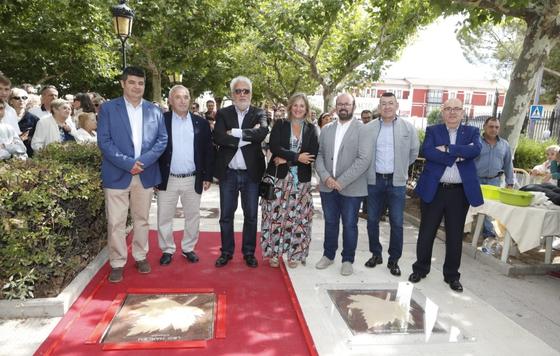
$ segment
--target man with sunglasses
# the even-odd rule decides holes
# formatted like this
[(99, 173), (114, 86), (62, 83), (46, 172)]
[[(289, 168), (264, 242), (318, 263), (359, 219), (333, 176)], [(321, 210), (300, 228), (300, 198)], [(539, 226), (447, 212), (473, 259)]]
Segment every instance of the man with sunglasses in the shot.
[(473, 126), (460, 125), (463, 117), (463, 103), (457, 99), (449, 99), (443, 105), (443, 119), (444, 123), (427, 127), (424, 141), (421, 148), (426, 161), (424, 169), (419, 179), (415, 190), (421, 200), (421, 217), (417, 245), (417, 261), (412, 265), (413, 272), (409, 277), (410, 282), (417, 283), (430, 272), (433, 245), (436, 234), (442, 220), (445, 216), (445, 247), (446, 251), (443, 269), (444, 280), (453, 291), (462, 292), (463, 288), (459, 280), (460, 276), (459, 269), (461, 260), (463, 231), (469, 205), (478, 206), (483, 204), (483, 200), (474, 159), (481, 153), (481, 143), (479, 129)]
[(220, 208), (221, 254), (215, 263), (215, 267), (224, 267), (232, 258), (235, 250), (234, 231), (234, 215), (237, 208), (238, 197), (240, 193), (244, 218), (242, 238), (242, 251), (246, 265), (255, 269), (258, 264), (255, 255), (257, 226), (258, 196), (259, 184), (265, 171), (265, 159), (260, 145), (268, 133), (268, 126), (265, 112), (261, 109), (251, 106), (252, 84), (248, 78), (240, 76), (233, 79), (230, 84), (233, 105), (218, 110), (214, 130), (214, 141), (218, 147), (215, 164), (214, 176), (219, 179), (220, 195)]

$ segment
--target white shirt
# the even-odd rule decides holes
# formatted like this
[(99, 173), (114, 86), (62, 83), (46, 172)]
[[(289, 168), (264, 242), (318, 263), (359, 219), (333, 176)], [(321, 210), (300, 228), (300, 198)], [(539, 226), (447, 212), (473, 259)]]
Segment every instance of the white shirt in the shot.
[(51, 114), (51, 113), (47, 111), (42, 109), (42, 106), (37, 106), (28, 110), (28, 112), (36, 116), (40, 119), (45, 116), (47, 116)]
[(6, 104), (5, 105), (5, 111), (4, 116), (2, 120), (5, 123), (11, 126), (15, 131), (18, 135), (21, 134), (20, 128), (19, 128), (17, 115), (15, 111), (10, 105)]
[(189, 112), (185, 117), (179, 116), (176, 112), (172, 112), (172, 135), (173, 149), (170, 167), (170, 172), (174, 174), (188, 174), (194, 172), (196, 169), (194, 158), (194, 128), (192, 118)]
[(237, 107), (235, 107), (238, 119), (239, 128), (232, 129), (231, 132), (232, 136), (239, 138), (238, 148), (234, 156), (228, 165), (229, 168), (233, 169), (246, 170), (247, 168), (241, 149), (244, 146), (250, 144), (250, 142), (242, 140), (242, 129), (241, 129), (243, 122), (244, 118), (249, 111), (249, 107), (243, 112), (239, 111)]
[(392, 174), (394, 171), (394, 134), (393, 130), (394, 126), (394, 120), (389, 123), (385, 123), (382, 118), (378, 120), (381, 120), (380, 125), (380, 130), (377, 138), (376, 147), (376, 159), (375, 161), (376, 173), (385, 174)]
[(143, 98), (137, 107), (135, 107), (128, 101), (124, 98), (125, 103), (130, 125), (131, 127), (133, 146), (134, 144), (135, 157), (133, 158), (138, 158), (141, 154), (142, 143), (143, 123), (143, 117), (142, 108)]
[[(446, 167), (446, 168), (439, 182), (446, 183), (462, 183), (461, 177), (457, 166), (456, 162), (450, 167)], [(458, 128), (450, 129), (449, 127), (448, 130), (450, 138), (450, 144), (455, 144), (456, 142)]]
[(337, 120), (336, 127), (334, 147), (333, 170), (333, 178), (336, 178), (336, 169), (338, 158), (339, 149), (343, 140), (344, 136), (346, 133), (353, 119), (351, 119), (344, 123), (343, 123), (339, 120)]

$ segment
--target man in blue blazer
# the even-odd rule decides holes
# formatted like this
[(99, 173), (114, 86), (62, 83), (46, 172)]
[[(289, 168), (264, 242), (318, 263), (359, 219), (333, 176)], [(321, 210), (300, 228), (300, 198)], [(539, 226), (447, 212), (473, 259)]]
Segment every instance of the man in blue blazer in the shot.
[(169, 92), (170, 111), (163, 114), (168, 136), (167, 147), (159, 160), (159, 164), (162, 176), (162, 182), (158, 186), (158, 243), (163, 253), (160, 261), (160, 265), (167, 265), (171, 263), (176, 247), (173, 237), (173, 219), (175, 215), (178, 200), (180, 197), (184, 216), (184, 225), (183, 236), (181, 244), (182, 256), (192, 263), (198, 262), (199, 258), (194, 250), (199, 235), (200, 205), (202, 191), (209, 189), (212, 179), (214, 153), (209, 122), (201, 117), (189, 112), (190, 104), (190, 94), (187, 88), (181, 85), (175, 85)]
[(415, 190), (421, 199), (421, 218), (417, 246), (417, 260), (412, 266), (413, 272), (409, 277), (410, 282), (417, 283), (429, 273), (430, 269), (433, 245), (437, 230), (443, 217), (445, 218), (446, 246), (446, 254), (443, 269), (444, 280), (453, 291), (462, 292), (463, 288), (459, 280), (460, 276), (459, 270), (462, 250), (462, 241), (465, 219), (470, 205), (475, 206), (483, 205), (483, 201), (474, 160), (480, 153), (481, 149), (480, 134), (478, 128), (460, 124), (463, 116), (463, 103), (457, 99), (450, 99), (443, 104), (442, 112), (444, 124), (427, 127), (422, 149), (423, 154), (426, 159), (426, 163)]
[(127, 260), (127, 250), (125, 230), (129, 205), (133, 222), (132, 255), (136, 262), (136, 267), (140, 273), (149, 273), (152, 269), (147, 261), (149, 224), (148, 220), (151, 201), (153, 193), (153, 187), (161, 182), (161, 175), (157, 161), (167, 145), (167, 135), (161, 111), (158, 107), (143, 99), (145, 84), (145, 75), (142, 69), (134, 67), (126, 67), (123, 72), (121, 82), (123, 96), (104, 103), (100, 108), (97, 131), (98, 135), (98, 144), (103, 156), (101, 175), (104, 189), (108, 227), (108, 240), (110, 264), (112, 268), (109, 278), (110, 282), (116, 283), (122, 280), (124, 266)]

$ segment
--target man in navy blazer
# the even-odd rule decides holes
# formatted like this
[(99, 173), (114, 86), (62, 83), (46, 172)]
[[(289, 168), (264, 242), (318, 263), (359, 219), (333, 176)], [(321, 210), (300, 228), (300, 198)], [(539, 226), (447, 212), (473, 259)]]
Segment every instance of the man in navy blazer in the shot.
[(457, 99), (450, 99), (443, 104), (442, 112), (444, 124), (434, 125), (427, 128), (422, 150), (426, 163), (415, 190), (421, 199), (421, 218), (417, 246), (417, 260), (413, 265), (413, 272), (409, 277), (410, 282), (417, 283), (429, 273), (431, 262), (433, 243), (442, 218), (445, 218), (446, 246), (446, 253), (443, 269), (444, 280), (453, 291), (462, 292), (463, 288), (459, 280), (460, 276), (459, 270), (462, 250), (462, 241), (465, 219), (470, 205), (475, 206), (483, 205), (483, 201), (474, 160), (480, 153), (481, 149), (480, 133), (477, 127), (461, 125), (461, 120), (463, 116), (463, 103)]
[(105, 194), (108, 229), (109, 260), (112, 268), (109, 278), (110, 282), (116, 283), (122, 280), (124, 266), (127, 260), (127, 251), (125, 229), (129, 205), (133, 222), (132, 255), (136, 262), (136, 267), (140, 273), (149, 273), (151, 269), (146, 257), (149, 248), (148, 241), (149, 225), (148, 220), (150, 207), (154, 186), (161, 182), (161, 175), (157, 161), (167, 145), (167, 135), (161, 111), (158, 107), (143, 99), (145, 84), (145, 75), (142, 69), (134, 67), (126, 67), (123, 72), (121, 82), (123, 96), (104, 103), (100, 109), (97, 130), (98, 144), (103, 156), (101, 175)]
[(187, 88), (181, 85), (176, 85), (169, 91), (169, 100), (171, 111), (164, 113), (164, 120), (168, 136), (168, 142), (165, 150), (159, 160), (159, 164), (162, 176), (162, 181), (158, 186), (158, 243), (163, 253), (160, 262), (161, 266), (170, 264), (176, 247), (173, 237), (173, 221), (176, 211), (177, 203), (180, 197), (184, 216), (184, 227), (181, 245), (182, 255), (191, 263), (198, 262), (199, 258), (194, 250), (199, 235), (200, 205), (202, 191), (210, 187), (212, 179), (212, 169), (214, 154), (210, 125), (206, 119), (189, 112), (190, 104), (190, 94)]

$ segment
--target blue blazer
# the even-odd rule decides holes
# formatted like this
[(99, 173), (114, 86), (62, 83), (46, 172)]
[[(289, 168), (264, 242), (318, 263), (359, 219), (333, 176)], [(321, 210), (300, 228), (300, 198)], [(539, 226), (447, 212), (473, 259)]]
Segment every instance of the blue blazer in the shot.
[[(426, 163), (417, 184), (415, 191), (424, 202), (428, 203), (432, 202), (436, 194), (440, 180), (446, 168), (451, 167), (458, 157), (464, 159), (456, 164), (458, 168), (467, 200), (471, 206), (478, 206), (483, 204), (483, 200), (474, 159), (480, 154), (481, 148), (480, 134), (478, 128), (471, 126), (459, 125), (457, 133), (456, 144), (451, 145), (448, 131), (444, 123), (427, 127), (424, 141), (421, 149), (424, 157), (426, 158)], [(441, 145), (448, 145), (449, 149), (448, 153), (439, 151), (436, 147)]]
[(144, 170), (139, 176), (145, 189), (161, 183), (161, 176), (159, 166), (156, 162), (167, 146), (167, 134), (161, 110), (153, 104), (145, 100), (142, 101), (143, 127), (141, 155), (135, 159), (131, 128), (123, 96), (110, 101), (103, 103), (99, 111), (97, 133), (98, 145), (102, 152), (103, 157), (101, 171), (101, 176), (104, 188), (119, 189), (124, 189), (128, 187), (132, 179), (132, 175), (130, 172), (136, 161), (142, 161)]
[[(214, 154), (214, 150), (212, 142), (212, 133), (208, 121), (200, 116), (195, 115), (191, 112), (191, 116), (194, 132), (194, 140), (193, 144), (194, 150), (194, 158), (196, 170), (195, 183), (195, 192), (202, 195), (203, 185), (203, 181), (207, 181), (212, 182), (213, 174)], [(168, 142), (165, 150), (159, 159), (159, 164), (162, 176), (162, 182), (158, 185), (158, 189), (166, 191), (169, 178), (171, 161), (173, 152), (172, 127), (172, 112), (170, 111), (163, 114), (168, 136)]]

